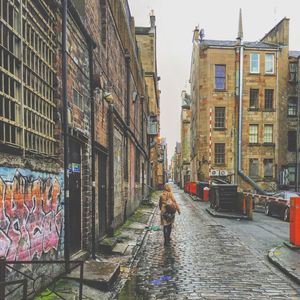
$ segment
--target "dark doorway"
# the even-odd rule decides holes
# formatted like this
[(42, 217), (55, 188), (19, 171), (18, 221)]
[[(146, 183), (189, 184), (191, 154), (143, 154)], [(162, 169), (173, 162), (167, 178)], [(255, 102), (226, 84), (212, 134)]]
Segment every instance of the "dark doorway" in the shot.
[(98, 204), (99, 226), (99, 238), (102, 238), (106, 233), (107, 229), (106, 224), (107, 224), (106, 220), (107, 216), (107, 205), (106, 207), (107, 200), (106, 202), (107, 194), (107, 188), (106, 173), (107, 159), (106, 155), (99, 152), (98, 159)]
[(70, 139), (70, 146), (69, 175), (70, 204), (70, 253), (73, 254), (77, 252), (81, 249), (81, 149), (80, 144), (75, 141)]

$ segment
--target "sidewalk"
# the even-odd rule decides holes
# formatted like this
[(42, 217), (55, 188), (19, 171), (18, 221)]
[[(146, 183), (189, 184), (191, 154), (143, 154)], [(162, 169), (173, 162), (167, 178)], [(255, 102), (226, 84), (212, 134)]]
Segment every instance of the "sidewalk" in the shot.
[[(116, 295), (116, 291), (120, 289), (125, 282), (130, 273), (131, 266), (143, 243), (146, 236), (147, 232), (160, 230), (159, 226), (150, 226), (153, 217), (158, 203), (158, 196), (161, 192), (155, 192), (152, 196), (149, 204), (140, 206), (132, 216), (119, 228), (115, 232), (114, 237), (110, 238), (106, 238), (99, 244), (103, 251), (97, 252), (95, 261), (91, 260), (86, 261), (84, 265), (83, 295), (83, 299), (97, 299), (106, 300), (113, 299)], [(66, 277), (60, 280), (40, 295), (34, 298), (36, 300), (52, 300), (61, 299), (59, 296), (61, 296), (65, 299), (78, 299), (79, 291), (79, 271), (76, 270)]]
[(269, 261), (277, 267), (282, 271), (289, 277), (299, 284), (300, 284), (300, 249), (293, 249), (283, 244), (284, 245), (280, 246), (274, 248), (269, 251), (268, 256)]

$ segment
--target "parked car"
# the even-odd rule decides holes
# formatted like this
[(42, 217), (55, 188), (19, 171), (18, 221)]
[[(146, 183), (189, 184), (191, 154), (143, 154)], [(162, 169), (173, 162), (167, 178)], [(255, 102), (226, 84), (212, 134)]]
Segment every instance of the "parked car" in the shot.
[(299, 197), (300, 193), (288, 191), (281, 191), (274, 194), (268, 198), (265, 204), (265, 214), (270, 216), (272, 215), (276, 215), (280, 217), (285, 221), (287, 222), (289, 221), (290, 213), (290, 198), (293, 197)]

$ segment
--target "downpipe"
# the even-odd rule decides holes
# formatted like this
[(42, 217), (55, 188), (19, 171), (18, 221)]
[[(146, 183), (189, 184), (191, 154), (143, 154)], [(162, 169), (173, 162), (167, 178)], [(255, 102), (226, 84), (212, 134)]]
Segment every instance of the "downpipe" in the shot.
[(238, 127), (238, 175), (240, 176), (260, 193), (264, 195), (265, 193), (263, 189), (252, 179), (243, 172), (242, 167), (242, 133), (243, 111), (243, 80), (244, 58), (244, 47), (243, 42), (244, 41), (240, 40), (240, 50), (239, 71), (239, 106)]

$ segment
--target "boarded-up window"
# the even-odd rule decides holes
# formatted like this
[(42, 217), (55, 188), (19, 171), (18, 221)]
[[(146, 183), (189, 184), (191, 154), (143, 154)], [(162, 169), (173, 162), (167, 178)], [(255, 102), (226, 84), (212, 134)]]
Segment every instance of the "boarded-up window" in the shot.
[(273, 159), (264, 159), (264, 177), (269, 178), (273, 178)]
[(292, 152), (296, 152), (297, 144), (297, 139), (296, 141), (297, 136), (297, 132), (295, 131), (288, 131), (288, 151)]
[(250, 177), (258, 177), (259, 172), (258, 163), (258, 159), (255, 159), (253, 158), (249, 160), (249, 173)]

